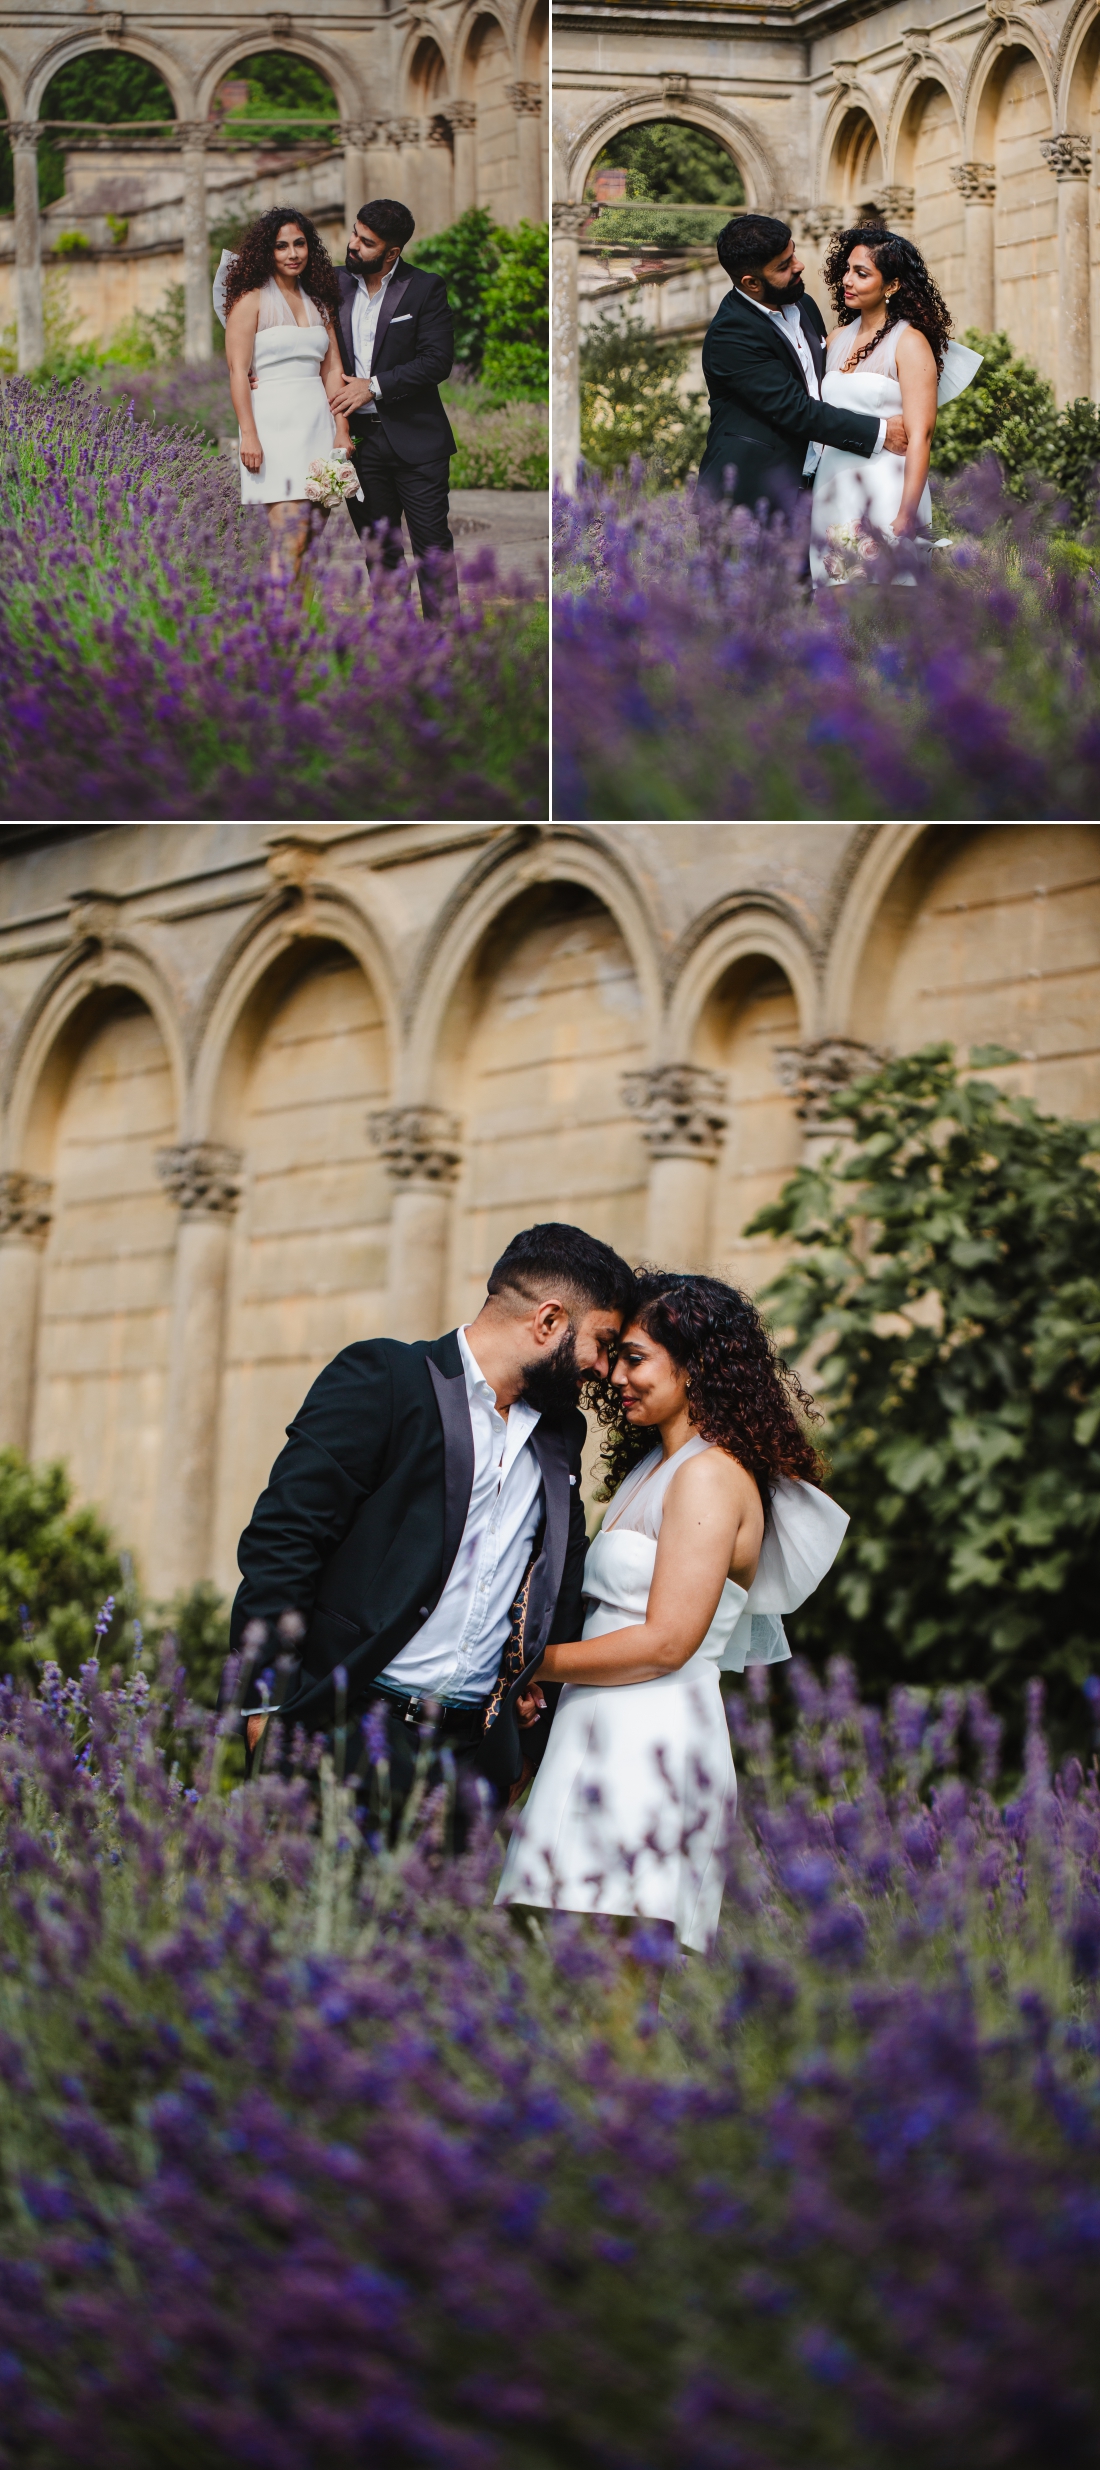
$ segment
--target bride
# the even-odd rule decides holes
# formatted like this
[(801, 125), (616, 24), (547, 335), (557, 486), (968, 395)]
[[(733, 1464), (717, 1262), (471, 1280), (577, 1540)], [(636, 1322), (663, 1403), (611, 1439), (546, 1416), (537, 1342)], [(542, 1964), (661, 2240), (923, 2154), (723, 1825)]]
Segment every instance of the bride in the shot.
[(873, 559), (880, 539), (913, 539), (925, 546), (932, 515), (927, 472), (938, 407), (965, 389), (981, 364), (981, 356), (949, 341), (951, 315), (916, 246), (879, 225), (862, 225), (835, 235), (823, 269), (841, 322), (827, 338), (822, 400), (837, 407), (903, 418), (909, 440), (904, 457), (883, 452), (868, 461), (826, 445), (817, 466), (812, 503), (810, 561), (815, 586), (842, 583), (860, 570), (859, 561)]
[(498, 1903), (655, 1918), (673, 1925), (684, 1946), (707, 1950), (713, 1941), (722, 1900), (725, 1843), (736, 1805), (736, 1784), (719, 1674), (790, 1655), (779, 1614), (798, 1608), (831, 1565), (848, 1522), (844, 1513), (809, 1481), (818, 1471), (816, 1454), (795, 1412), (811, 1403), (776, 1354), (750, 1301), (711, 1277), (643, 1273), (612, 1377), (613, 1399), (597, 1411), (610, 1428), (605, 1460), (619, 1481), (584, 1567), (588, 1611), (581, 1640), (548, 1646), (519, 1704), (523, 1720), (532, 1719), (544, 1683), (564, 1683), (544, 1758), (507, 1850)]
[(317, 511), (307, 500), (306, 483), (310, 462), (352, 446), (346, 417), (332, 413), (328, 397), (345, 382), (337, 335), (339, 296), (332, 264), (311, 219), (295, 210), (277, 207), (261, 216), (245, 233), (235, 254), (224, 253), (214, 292), (215, 306), (224, 323), (232, 399), (240, 426), (241, 503), (265, 505), (272, 534), (271, 572), (275, 581), (296, 579)]

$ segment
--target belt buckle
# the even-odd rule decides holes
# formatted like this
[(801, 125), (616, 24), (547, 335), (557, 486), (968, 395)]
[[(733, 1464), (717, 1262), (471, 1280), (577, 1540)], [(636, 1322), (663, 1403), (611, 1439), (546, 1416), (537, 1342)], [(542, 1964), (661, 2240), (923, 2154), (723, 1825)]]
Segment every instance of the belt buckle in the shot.
[(420, 1697), (410, 1697), (406, 1703), (403, 1718), (405, 1724), (413, 1726), (419, 1722), (422, 1701)]

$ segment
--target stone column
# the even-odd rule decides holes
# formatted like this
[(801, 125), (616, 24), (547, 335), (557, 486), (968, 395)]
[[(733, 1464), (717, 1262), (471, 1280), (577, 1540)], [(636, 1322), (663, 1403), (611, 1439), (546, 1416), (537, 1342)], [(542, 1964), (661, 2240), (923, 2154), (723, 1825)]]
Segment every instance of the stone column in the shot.
[(42, 1254), (50, 1223), (51, 1184), (37, 1177), (19, 1171), (0, 1175), (0, 1447), (13, 1447), (29, 1454), (32, 1432)]
[(350, 232), (360, 206), (367, 200), (367, 184), (366, 152), (370, 131), (367, 123), (350, 121), (340, 123), (340, 133), (344, 148), (344, 211), (346, 231)]
[(477, 107), (472, 101), (457, 99), (448, 102), (446, 110), (453, 137), (454, 161), (454, 212), (456, 220), (478, 203), (477, 158)]
[(555, 475), (563, 488), (570, 491), (575, 487), (580, 450), (580, 410), (578, 296), (579, 239), (590, 217), (590, 209), (582, 203), (558, 202), (552, 208), (552, 294), (551, 317), (552, 414)]
[(518, 167), (519, 212), (522, 219), (536, 224), (544, 220), (544, 149), (541, 88), (537, 82), (526, 80), (507, 86), (506, 96), (516, 115), (516, 135)]
[(442, 1327), (453, 1186), (461, 1164), (460, 1125), (452, 1115), (436, 1107), (386, 1109), (367, 1119), (371, 1138), (382, 1153), (395, 1187), (392, 1210), (387, 1334), (407, 1341), (433, 1337)]
[(995, 331), (995, 175), (993, 166), (975, 160), (953, 167), (951, 176), (964, 201), (965, 283), (965, 322), (986, 334)]
[(651, 1159), (646, 1224), (646, 1255), (657, 1265), (704, 1270), (710, 1254), (713, 1173), (727, 1122), (725, 1078), (717, 1073), (692, 1065), (671, 1065), (624, 1075), (623, 1090), (627, 1105), (640, 1116), (642, 1135)]
[(423, 160), (424, 149), (422, 123), (418, 117), (404, 116), (390, 121), (389, 126), (390, 144), (399, 147), (397, 184), (392, 193), (408, 205), (419, 224), (423, 222), (425, 210), (425, 182)]
[(437, 114), (429, 121), (423, 150), (424, 182), (424, 211), (422, 227), (426, 232), (437, 232), (448, 228), (453, 220), (453, 170), (450, 129), (445, 118)]
[(805, 1127), (803, 1164), (815, 1167), (830, 1151), (840, 1149), (842, 1157), (850, 1154), (849, 1128), (843, 1118), (826, 1119), (825, 1110), (830, 1101), (857, 1079), (878, 1069), (885, 1059), (879, 1050), (857, 1041), (840, 1038), (827, 1038), (775, 1050), (780, 1085), (796, 1098), (796, 1112)]
[(40, 223), (39, 218), (37, 152), (39, 129), (37, 122), (10, 123), (9, 134), (13, 157), (17, 336), (17, 359), (20, 373), (30, 372), (39, 366), (44, 356), (44, 335)]
[(215, 1494), (218, 1415), (222, 1371), (225, 1306), (233, 1216), (240, 1196), (240, 1153), (216, 1143), (192, 1142), (158, 1152), (156, 1170), (180, 1212), (176, 1252), (165, 1423), (155, 1531), (155, 1558), (147, 1574), (155, 1595), (165, 1599), (209, 1576)]
[(366, 186), (359, 205), (374, 198), (401, 196), (399, 143), (394, 134), (394, 123), (383, 117), (369, 125), (367, 133), (366, 162)]
[(182, 150), (183, 242), (185, 304), (184, 361), (194, 365), (212, 359), (212, 309), (205, 166), (206, 150), (213, 132), (210, 122), (182, 122), (177, 125)]
[(1041, 153), (1057, 180), (1059, 305), (1058, 397), (1063, 406), (1091, 393), (1089, 194), (1090, 190), (1091, 147), (1089, 137), (1064, 132), (1041, 144)]

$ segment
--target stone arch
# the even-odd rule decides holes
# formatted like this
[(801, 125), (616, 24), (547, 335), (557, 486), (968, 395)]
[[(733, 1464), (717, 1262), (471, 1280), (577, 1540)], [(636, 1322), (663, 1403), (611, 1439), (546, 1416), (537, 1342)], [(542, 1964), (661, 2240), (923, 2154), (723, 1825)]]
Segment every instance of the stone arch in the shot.
[(303, 870), (301, 881), (274, 892), (227, 950), (207, 990), (196, 1034), (188, 1126), (190, 1138), (231, 1140), (240, 1100), (242, 1071), (247, 1071), (253, 1025), (252, 1007), (263, 984), (304, 939), (344, 945), (369, 982), (379, 1006), (385, 1032), (388, 1083), (395, 1079), (400, 1030), (394, 981), (386, 946), (387, 928), (395, 939), (398, 925), (375, 886), (371, 892), (380, 913), (378, 919), (369, 918), (341, 889)]
[(156, 69), (167, 87), (177, 120), (186, 120), (195, 116), (195, 96), (191, 77), (184, 63), (161, 45), (151, 42), (145, 36), (127, 32), (125, 36), (107, 43), (102, 39), (79, 34), (56, 40), (36, 61), (27, 81), (28, 117), (38, 118), (44, 95), (53, 77), (71, 61), (90, 52), (120, 51), (141, 59)]
[(1055, 123), (1058, 128), (1086, 132), (1093, 114), (1097, 69), (1100, 62), (1100, 18), (1097, 14), (1096, 0), (1076, 0), (1062, 31), (1055, 75), (1056, 97)]
[(892, 118), (891, 179), (913, 190), (913, 237), (948, 303), (963, 298), (966, 270), (963, 199), (951, 175), (961, 158), (963, 138), (957, 98), (948, 79), (926, 59), (911, 69), (898, 92)]
[(994, 324), (1011, 332), (1015, 348), (1053, 378), (1058, 364), (1058, 301), (1057, 186), (1040, 153), (1041, 142), (1054, 131), (1054, 99), (1050, 64), (1042, 46), (1013, 21), (976, 71), (968, 106), (974, 157), (993, 166), (996, 184), (994, 210)]
[(501, 16), (488, 5), (471, 12), (456, 48), (456, 93), (476, 105), (476, 200), (501, 224), (516, 224), (520, 214), (519, 165), (514, 104), (509, 90), (515, 76), (510, 33)]
[(612, 852), (582, 829), (576, 833), (552, 831), (529, 848), (489, 853), (458, 886), (419, 955), (411, 989), (403, 1096), (420, 1104), (438, 1099), (444, 1074), (443, 1027), (460, 978), (498, 918), (531, 886), (557, 882), (582, 886), (608, 911), (627, 951), (643, 998), (647, 1057), (657, 1053), (662, 1009), (661, 973), (655, 926), (629, 873)]
[(306, 37), (297, 32), (298, 20), (294, 21), (295, 30), (285, 35), (259, 31), (262, 21), (258, 21), (255, 37), (248, 28), (236, 28), (209, 57), (198, 79), (198, 117), (209, 118), (216, 88), (236, 61), (267, 50), (305, 59), (325, 76), (331, 88), (342, 116), (354, 118), (363, 114), (366, 97), (349, 55), (314, 34)]
[(615, 102), (596, 113), (577, 134), (570, 149), (568, 175), (570, 196), (581, 198), (594, 161), (608, 141), (625, 129), (653, 119), (673, 120), (708, 132), (727, 148), (743, 179), (747, 209), (769, 212), (782, 197), (782, 185), (778, 165), (764, 137), (743, 113), (693, 95), (685, 102), (670, 102), (662, 88), (653, 88)]
[(109, 941), (77, 943), (45, 981), (25, 1013), (8, 1062), (4, 1100), (4, 1152), (8, 1168), (48, 1174), (46, 1159), (71, 1065), (73, 1026), (86, 1005), (112, 990), (123, 990), (141, 1000), (155, 1023), (168, 1060), (176, 1124), (182, 1123), (186, 1104), (187, 1067), (179, 1004), (174, 990), (151, 957), (131, 937), (111, 934)]
[(1049, 53), (1031, 25), (1016, 17), (997, 20), (979, 42), (972, 57), (966, 83), (963, 108), (967, 155), (982, 160), (991, 160), (999, 97), (1015, 55), (1026, 52), (1035, 61), (1047, 89), (1051, 121), (1054, 126), (1054, 80)]
[(518, 74), (528, 79), (541, 82), (545, 88), (548, 76), (549, 20), (548, 0), (526, 0), (517, 18), (515, 38), (515, 61)]
[(404, 47), (398, 82), (402, 110), (430, 117), (433, 111), (439, 111), (450, 89), (450, 74), (443, 44), (435, 30), (421, 22), (411, 30)]
[(25, 116), (23, 76), (15, 61), (4, 48), (0, 45), (0, 99), (3, 103), (4, 117), (18, 120)]
[(877, 205), (887, 184), (887, 134), (867, 96), (851, 85), (836, 98), (827, 117), (821, 141), (821, 195), (837, 204), (845, 222), (859, 219), (866, 208)]
[(692, 1054), (704, 1010), (719, 982), (746, 959), (763, 958), (784, 974), (790, 984), (798, 1014), (798, 1036), (805, 1041), (816, 1034), (820, 987), (814, 954), (797, 917), (784, 902), (765, 895), (751, 894), (721, 903), (695, 923), (688, 938), (677, 948), (669, 965), (669, 990), (664, 1038), (668, 1060), (677, 1061)]

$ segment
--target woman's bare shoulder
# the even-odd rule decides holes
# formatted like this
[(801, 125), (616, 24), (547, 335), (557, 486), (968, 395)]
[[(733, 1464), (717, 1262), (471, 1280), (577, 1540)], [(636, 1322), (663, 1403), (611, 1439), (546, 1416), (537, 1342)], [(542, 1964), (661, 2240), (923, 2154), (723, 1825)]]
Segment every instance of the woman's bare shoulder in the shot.
[(743, 1508), (751, 1502), (760, 1502), (755, 1480), (738, 1459), (720, 1445), (716, 1444), (686, 1460), (672, 1479), (666, 1497), (666, 1505), (675, 1493), (679, 1502), (696, 1504), (717, 1503)]
[(898, 336), (895, 349), (898, 357), (915, 369), (927, 366), (936, 367), (935, 356), (926, 336), (909, 323)]

